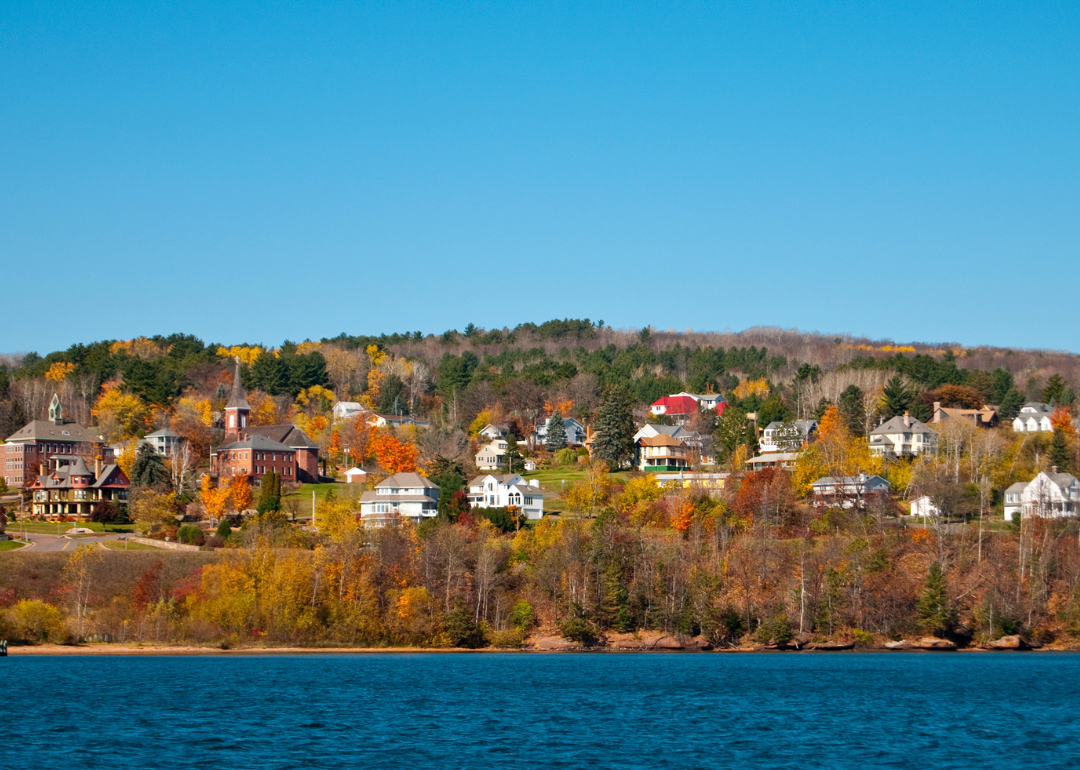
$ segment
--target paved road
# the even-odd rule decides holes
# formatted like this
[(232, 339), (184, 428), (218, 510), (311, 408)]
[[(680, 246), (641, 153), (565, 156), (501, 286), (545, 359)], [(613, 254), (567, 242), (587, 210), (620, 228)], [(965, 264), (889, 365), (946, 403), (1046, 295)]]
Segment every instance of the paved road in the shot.
[[(103, 534), (91, 537), (68, 538), (63, 536), (50, 535), (35, 533), (28, 533), (27, 538), (34, 544), (30, 547), (25, 549), (19, 549), (20, 552), (29, 550), (49, 552), (54, 551), (72, 551), (81, 543), (93, 544), (108, 540), (118, 539), (120, 535), (116, 533)], [(12, 527), (9, 533), (13, 535), (20, 534)]]

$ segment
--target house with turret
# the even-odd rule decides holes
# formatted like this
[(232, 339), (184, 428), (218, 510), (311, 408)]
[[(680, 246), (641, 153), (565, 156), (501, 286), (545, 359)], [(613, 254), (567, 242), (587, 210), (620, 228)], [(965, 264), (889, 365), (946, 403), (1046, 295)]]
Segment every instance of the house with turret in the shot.
[(27, 489), (38, 477), (78, 458), (91, 462), (98, 458), (109, 463), (112, 459), (112, 450), (106, 446), (103, 439), (96, 430), (65, 419), (62, 405), (58, 396), (54, 394), (48, 410), (48, 419), (33, 420), (7, 438), (4, 444), (0, 445), (0, 459), (3, 463), (3, 477), (8, 486), (17, 489)]

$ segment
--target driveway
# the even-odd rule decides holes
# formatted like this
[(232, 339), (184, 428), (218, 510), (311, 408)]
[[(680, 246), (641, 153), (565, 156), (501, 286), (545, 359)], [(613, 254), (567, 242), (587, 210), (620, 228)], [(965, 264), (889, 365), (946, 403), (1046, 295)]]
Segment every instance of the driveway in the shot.
[[(25, 552), (29, 550), (50, 552), (55, 551), (72, 551), (81, 543), (95, 544), (108, 540), (118, 539), (121, 535), (117, 533), (111, 533), (92, 536), (86, 536), (74, 538), (36, 533), (28, 533), (26, 538), (34, 544), (28, 548), (20, 549), (14, 553)], [(17, 534), (13, 528), (10, 534)]]

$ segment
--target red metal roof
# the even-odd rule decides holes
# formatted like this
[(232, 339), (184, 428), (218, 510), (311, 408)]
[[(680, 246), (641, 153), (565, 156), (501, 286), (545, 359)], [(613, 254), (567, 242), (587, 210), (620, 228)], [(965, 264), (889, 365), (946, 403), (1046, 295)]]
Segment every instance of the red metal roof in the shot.
[(653, 403), (652, 406), (666, 406), (666, 414), (679, 415), (685, 415), (697, 413), (697, 402), (692, 398), (688, 396), (665, 396)]

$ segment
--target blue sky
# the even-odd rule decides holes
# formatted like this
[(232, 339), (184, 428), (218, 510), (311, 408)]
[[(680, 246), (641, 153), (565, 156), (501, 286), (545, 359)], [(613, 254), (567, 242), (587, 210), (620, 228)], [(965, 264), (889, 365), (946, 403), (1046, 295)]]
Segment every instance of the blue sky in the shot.
[(610, 326), (716, 330), (768, 325), (896, 339), (1080, 350), (1076, 290), (1080, 269), (1080, 3), (542, 3), (21, 3), (0, 4), (0, 243), (5, 289), (0, 351), (53, 350), (77, 342), (182, 331), (215, 341), (268, 343), (336, 335), (508, 325), (565, 316), (602, 319)]

